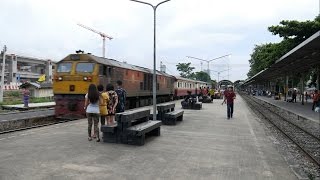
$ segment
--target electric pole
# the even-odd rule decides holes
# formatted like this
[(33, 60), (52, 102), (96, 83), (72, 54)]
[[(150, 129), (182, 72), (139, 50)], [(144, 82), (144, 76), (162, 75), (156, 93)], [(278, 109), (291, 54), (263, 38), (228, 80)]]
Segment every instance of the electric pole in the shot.
[(7, 48), (5, 45), (2, 52), (3, 58), (2, 67), (1, 76), (1, 80), (0, 95), (0, 102), (3, 102), (3, 96), (4, 86), (5, 70), (5, 60)]

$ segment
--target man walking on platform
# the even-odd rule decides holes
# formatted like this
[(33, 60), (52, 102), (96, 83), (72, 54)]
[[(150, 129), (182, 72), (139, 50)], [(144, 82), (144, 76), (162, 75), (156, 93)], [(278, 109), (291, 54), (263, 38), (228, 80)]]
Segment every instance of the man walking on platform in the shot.
[(292, 102), (295, 103), (296, 103), (297, 91), (295, 89), (292, 94)]
[(224, 100), (222, 104), (223, 106), (223, 103), (227, 103), (227, 117), (228, 119), (233, 118), (234, 102), (234, 98), (235, 100), (236, 96), (233, 90), (233, 87), (229, 87), (227, 92), (225, 93)]

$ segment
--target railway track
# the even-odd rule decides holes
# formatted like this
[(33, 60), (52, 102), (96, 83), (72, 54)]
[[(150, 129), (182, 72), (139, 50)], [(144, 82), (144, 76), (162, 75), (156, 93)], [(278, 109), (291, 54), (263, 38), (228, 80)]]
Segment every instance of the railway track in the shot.
[(285, 118), (269, 109), (270, 108), (265, 108), (257, 99), (250, 97), (246, 95), (242, 95), (242, 96), (253, 110), (258, 113), (273, 125), (288, 138), (294, 143), (296, 144), (299, 149), (305, 153), (307, 157), (313, 161), (319, 168), (320, 166), (320, 138), (309, 132), (305, 129), (285, 119)]
[[(0, 113), (0, 127), (1, 123), (5, 121), (16, 120), (34, 119), (38, 119), (40, 120), (32, 121), (31, 120), (32, 124), (24, 127), (19, 128), (15, 128), (1, 131), (1, 127), (0, 128), (0, 135), (3, 134), (19, 131), (25, 130), (29, 129), (42, 127), (56, 124), (63, 123), (75, 120), (79, 120), (77, 119), (65, 119), (55, 118), (54, 115), (54, 109), (52, 108), (49, 108), (45, 109), (40, 109), (27, 111), (17, 112)], [(39, 117), (37, 117), (37, 114), (45, 114), (45, 116)], [(151, 106), (143, 106), (138, 108), (144, 108), (149, 107)], [(30, 113), (28, 118), (26, 113)], [(129, 108), (132, 109), (136, 109), (134, 108)]]

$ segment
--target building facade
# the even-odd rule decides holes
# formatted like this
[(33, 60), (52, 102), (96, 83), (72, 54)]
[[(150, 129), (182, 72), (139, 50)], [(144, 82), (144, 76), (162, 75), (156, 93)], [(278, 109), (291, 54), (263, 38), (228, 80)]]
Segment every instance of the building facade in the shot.
[[(55, 63), (50, 60), (46, 59), (41, 59), (30, 57), (21, 56), (12, 54), (8, 54), (7, 56), (6, 54), (5, 67), (5, 76), (4, 80), (5, 84), (9, 84), (22, 83), (27, 81), (32, 82), (34, 82), (38, 80), (41, 75), (45, 74), (46, 76), (46, 82), (52, 82), (53, 74), (53, 70), (55, 67)], [(3, 58), (1, 55), (0, 60), (0, 73), (2, 73), (2, 66)], [(0, 75), (0, 79), (2, 78)]]

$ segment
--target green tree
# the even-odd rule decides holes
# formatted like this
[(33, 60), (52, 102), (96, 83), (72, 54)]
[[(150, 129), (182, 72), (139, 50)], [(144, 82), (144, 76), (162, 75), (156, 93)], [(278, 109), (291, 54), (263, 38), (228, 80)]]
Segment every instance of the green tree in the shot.
[(286, 20), (280, 21), (280, 25), (272, 26), (268, 27), (268, 30), (274, 35), (278, 35), (284, 39), (278, 43), (271, 43), (256, 45), (251, 55), (251, 59), (249, 61), (250, 65), (250, 69), (247, 75), (251, 77), (262, 70), (269, 67), (271, 65), (282, 56), (299, 44), (308, 38), (315, 33), (320, 29), (320, 15), (312, 21), (305, 21), (301, 22), (294, 20), (290, 21)]
[(274, 35), (279, 35), (279, 36), (284, 38), (284, 40), (289, 39), (293, 39), (296, 43), (300, 43), (318, 31), (319, 31), (320, 27), (320, 16), (318, 16), (312, 21), (309, 20), (301, 22), (294, 20), (284, 20), (280, 22), (280, 25), (272, 26), (268, 27), (268, 30)]
[(189, 63), (179, 63), (176, 65), (177, 69), (180, 73), (180, 76), (186, 78), (192, 78), (194, 77), (194, 73), (192, 71), (196, 68), (189, 66), (191, 65), (190, 61)]
[(293, 43), (291, 39), (286, 39), (279, 43), (269, 43), (260, 45), (256, 45), (254, 49), (252, 54), (250, 55), (251, 57), (249, 61), (250, 65), (250, 69), (248, 73), (248, 77), (251, 77), (262, 70), (269, 67), (271, 65), (282, 56), (296, 46), (296, 43)]
[(200, 72), (196, 72), (195, 75), (194, 74), (196, 80), (207, 82), (210, 82), (211, 80), (210, 76), (205, 72), (201, 71)]

